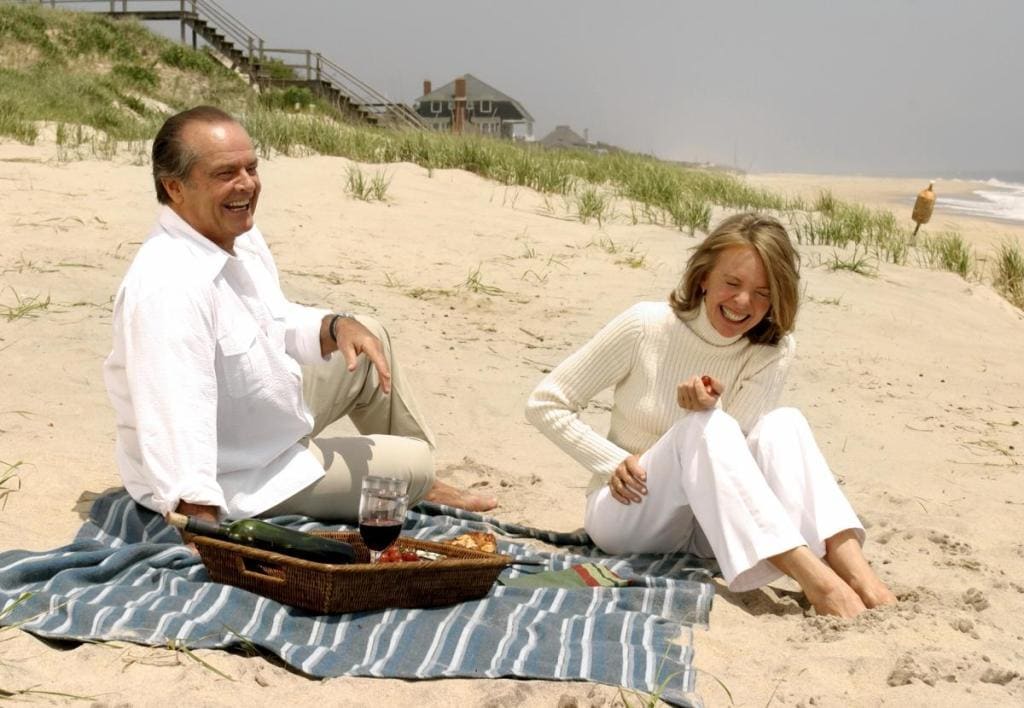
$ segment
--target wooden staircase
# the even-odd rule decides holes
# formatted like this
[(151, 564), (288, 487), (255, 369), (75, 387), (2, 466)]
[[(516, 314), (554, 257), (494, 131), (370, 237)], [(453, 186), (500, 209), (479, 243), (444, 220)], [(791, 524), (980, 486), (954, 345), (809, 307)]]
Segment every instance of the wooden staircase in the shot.
[[(264, 39), (257, 35), (213, 0), (37, 0), (41, 3), (55, 7), (67, 4), (116, 17), (134, 17), (143, 21), (177, 21), (181, 28), (181, 43), (187, 43), (187, 30), (191, 30), (193, 48), (197, 48), (200, 37), (214, 56), (231, 69), (246, 77), (249, 82), (260, 90), (291, 86), (306, 87), (312, 94), (325, 100), (347, 119), (380, 126), (423, 130), (424, 125), (409, 106), (391, 101), (379, 92), (318, 52), (306, 49), (266, 48)], [(291, 77), (281, 77), (268, 71), (266, 67), (269, 59), (289, 69)]]

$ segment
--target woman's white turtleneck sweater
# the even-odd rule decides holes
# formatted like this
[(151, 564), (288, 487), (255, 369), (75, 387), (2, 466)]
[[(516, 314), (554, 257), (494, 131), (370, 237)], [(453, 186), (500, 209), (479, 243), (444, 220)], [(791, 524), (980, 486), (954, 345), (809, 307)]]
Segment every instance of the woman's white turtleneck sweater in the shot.
[[(685, 322), (678, 318), (666, 301), (637, 303), (608, 323), (598, 334), (551, 372), (530, 395), (526, 410), (527, 419), (555, 443), (594, 474), (587, 494), (606, 482), (611, 473), (628, 455), (644, 453), (676, 422), (690, 413), (676, 404), (677, 384), (695, 375), (711, 375), (725, 386), (719, 405), (737, 420), (747, 434), (761, 415), (777, 406), (788, 367), (794, 356), (795, 342), (789, 334), (776, 346), (753, 344), (744, 337), (725, 338), (709, 322), (703, 303)], [(607, 439), (581, 420), (579, 414), (596, 394), (614, 386), (614, 400)]]

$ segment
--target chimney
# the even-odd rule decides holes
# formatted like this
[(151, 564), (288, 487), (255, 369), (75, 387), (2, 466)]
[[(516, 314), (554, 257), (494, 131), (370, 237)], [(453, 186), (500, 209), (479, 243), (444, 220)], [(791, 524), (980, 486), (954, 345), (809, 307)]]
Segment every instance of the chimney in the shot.
[(423, 95), (426, 95), (432, 92), (432, 85), (430, 80), (423, 80)]
[(464, 130), (466, 111), (466, 83), (465, 78), (457, 78), (455, 81), (455, 93), (453, 106), (452, 123), (452, 132), (455, 134), (461, 134)]

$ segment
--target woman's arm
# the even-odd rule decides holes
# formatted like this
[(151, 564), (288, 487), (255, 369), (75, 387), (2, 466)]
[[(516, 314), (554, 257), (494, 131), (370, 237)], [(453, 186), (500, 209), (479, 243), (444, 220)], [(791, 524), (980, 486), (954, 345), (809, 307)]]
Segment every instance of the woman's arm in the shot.
[(529, 397), (526, 410), (528, 420), (564, 451), (593, 473), (610, 475), (630, 453), (611, 442), (580, 419), (580, 413), (595, 395), (624, 379), (633, 367), (637, 349), (642, 335), (642, 320), (638, 307), (634, 306), (614, 319), (581, 348), (571, 355), (541, 382)]
[(767, 349), (767, 355), (752, 359), (749, 372), (743, 371), (733, 392), (725, 391), (723, 395), (723, 408), (739, 422), (741, 428), (745, 434), (749, 433), (760, 417), (777, 406), (783, 390), (786, 377), (791, 364), (795, 356), (795, 340), (792, 334), (782, 338), (778, 344)]

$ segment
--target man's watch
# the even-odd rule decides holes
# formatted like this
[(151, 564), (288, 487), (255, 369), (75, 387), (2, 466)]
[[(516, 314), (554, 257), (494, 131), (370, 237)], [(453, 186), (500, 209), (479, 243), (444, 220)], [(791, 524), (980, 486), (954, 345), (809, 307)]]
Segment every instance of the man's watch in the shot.
[(337, 342), (336, 327), (338, 320), (344, 318), (355, 318), (353, 314), (348, 312), (342, 312), (340, 313), (335, 313), (332, 317), (329, 324), (329, 334), (333, 342)]

